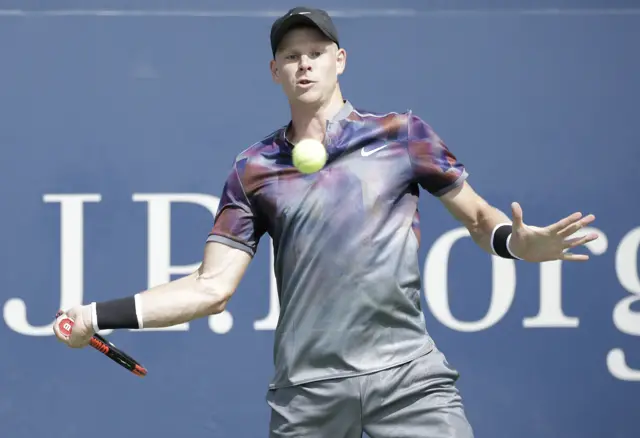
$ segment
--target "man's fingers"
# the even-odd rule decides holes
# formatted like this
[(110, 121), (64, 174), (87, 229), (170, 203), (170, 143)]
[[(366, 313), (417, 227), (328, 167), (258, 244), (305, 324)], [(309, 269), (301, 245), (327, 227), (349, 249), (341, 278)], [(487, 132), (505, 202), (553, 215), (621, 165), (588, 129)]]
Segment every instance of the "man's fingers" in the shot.
[(594, 233), (592, 233), (585, 235), (564, 240), (564, 247), (569, 249), (572, 248), (583, 245), (598, 238), (598, 235)]
[(550, 232), (554, 233), (558, 233), (563, 230), (572, 225), (582, 217), (582, 213), (576, 212), (570, 215), (547, 227)]
[(573, 254), (568, 252), (564, 252), (562, 258), (560, 258), (564, 261), (585, 261), (589, 260), (589, 256), (587, 255), (577, 254)]
[(557, 232), (558, 236), (565, 238), (570, 236), (584, 227), (591, 223), (595, 220), (595, 215), (591, 214), (581, 219), (569, 224), (563, 228), (562, 228)]

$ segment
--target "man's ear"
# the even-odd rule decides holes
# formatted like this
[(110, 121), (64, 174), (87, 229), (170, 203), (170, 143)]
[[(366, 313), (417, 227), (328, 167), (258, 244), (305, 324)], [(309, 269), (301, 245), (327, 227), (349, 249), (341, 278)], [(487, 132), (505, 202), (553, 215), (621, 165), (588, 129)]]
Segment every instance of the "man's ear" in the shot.
[(272, 80), (276, 83), (280, 83), (279, 72), (275, 59), (270, 60), (270, 67), (272, 78)]
[(336, 54), (337, 72), (338, 75), (342, 74), (345, 71), (346, 67), (347, 54), (345, 49), (343, 48), (339, 48)]

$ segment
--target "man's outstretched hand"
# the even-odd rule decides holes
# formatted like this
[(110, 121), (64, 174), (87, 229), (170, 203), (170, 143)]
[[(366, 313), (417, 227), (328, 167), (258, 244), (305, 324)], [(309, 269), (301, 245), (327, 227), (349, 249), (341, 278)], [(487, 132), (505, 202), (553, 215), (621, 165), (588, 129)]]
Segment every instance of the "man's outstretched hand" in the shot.
[(543, 228), (527, 225), (523, 222), (523, 213), (519, 204), (515, 202), (511, 204), (512, 212), (512, 235), (509, 243), (509, 247), (514, 255), (526, 261), (533, 262), (543, 262), (555, 260), (572, 261), (585, 261), (589, 259), (588, 255), (572, 254), (571, 249), (585, 244), (598, 238), (598, 234), (592, 233), (571, 238), (569, 237), (595, 220), (595, 216), (591, 214), (583, 217), (579, 212), (574, 213), (555, 223)]

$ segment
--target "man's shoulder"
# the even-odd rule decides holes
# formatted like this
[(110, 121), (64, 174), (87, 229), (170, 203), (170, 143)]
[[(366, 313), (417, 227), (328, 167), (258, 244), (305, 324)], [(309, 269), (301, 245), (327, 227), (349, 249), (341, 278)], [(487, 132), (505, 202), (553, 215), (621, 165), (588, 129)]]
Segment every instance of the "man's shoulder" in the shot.
[(235, 159), (235, 163), (246, 162), (256, 158), (262, 157), (266, 153), (278, 152), (279, 148), (279, 144), (282, 137), (282, 133), (286, 126), (283, 126), (278, 128), (254, 143), (247, 147), (236, 155)]

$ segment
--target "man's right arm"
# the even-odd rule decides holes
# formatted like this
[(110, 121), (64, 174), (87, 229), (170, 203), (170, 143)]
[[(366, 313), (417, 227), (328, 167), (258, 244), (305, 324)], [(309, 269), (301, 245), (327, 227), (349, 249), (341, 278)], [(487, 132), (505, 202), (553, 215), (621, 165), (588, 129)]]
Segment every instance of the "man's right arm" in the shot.
[[(218, 242), (208, 242), (205, 246), (203, 260), (199, 268), (190, 275), (162, 284), (128, 297), (71, 308), (57, 318), (52, 329), (59, 340), (74, 348), (80, 348), (88, 345), (90, 339), (98, 330), (128, 328), (138, 329), (168, 327), (222, 312), (237, 288), (252, 258), (249, 253)], [(70, 336), (61, 332), (59, 324), (66, 317), (74, 319), (74, 327)]]
[[(197, 271), (176, 281), (161, 285), (138, 294), (137, 299), (140, 308), (143, 328), (152, 327), (164, 327), (181, 323), (222, 312), (238, 286), (257, 248), (259, 238), (264, 232), (265, 228), (249, 199), (245, 191), (240, 174), (234, 164), (227, 177), (221, 196), (213, 228), (208, 236), (202, 264)], [(243, 172), (247, 172), (247, 166), (243, 166)]]
[[(189, 275), (149, 289), (128, 297), (105, 301), (71, 309), (56, 319), (53, 330), (58, 338), (72, 347), (82, 347), (88, 344), (91, 336), (99, 330), (112, 329), (136, 329), (168, 327), (222, 312), (237, 288), (257, 248), (260, 237), (266, 230), (265, 224), (260, 220), (260, 215), (255, 211), (244, 189), (240, 175), (234, 165), (226, 179), (213, 227), (208, 236), (202, 263), (196, 271)], [(75, 325), (70, 337), (60, 332), (59, 324), (65, 316), (74, 319)], [(243, 166), (243, 176), (247, 169)]]

